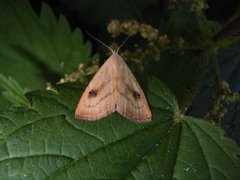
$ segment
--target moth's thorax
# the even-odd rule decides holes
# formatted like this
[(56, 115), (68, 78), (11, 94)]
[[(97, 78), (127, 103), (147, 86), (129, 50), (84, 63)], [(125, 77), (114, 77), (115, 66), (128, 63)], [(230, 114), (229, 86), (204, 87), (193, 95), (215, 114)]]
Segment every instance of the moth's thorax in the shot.
[(108, 58), (111, 59), (113, 61), (117, 62), (116, 63), (121, 60), (123, 60), (121, 56), (116, 52), (114, 50), (113, 54)]
[(113, 72), (118, 73), (121, 68), (122, 68), (122, 64), (124, 60), (119, 56), (117, 52), (114, 51), (112, 55), (111, 55), (107, 61), (111, 64), (111, 68), (113, 69)]

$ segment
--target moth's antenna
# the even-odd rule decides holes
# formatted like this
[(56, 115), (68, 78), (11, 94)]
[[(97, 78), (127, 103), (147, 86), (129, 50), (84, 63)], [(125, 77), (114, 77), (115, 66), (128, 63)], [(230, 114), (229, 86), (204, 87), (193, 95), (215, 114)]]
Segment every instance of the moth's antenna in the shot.
[(130, 37), (130, 35), (126, 38), (125, 39), (118, 48), (116, 52), (118, 53), (119, 50)]
[(87, 34), (95, 40), (97, 41), (107, 48), (113, 53), (114, 53), (114, 50), (113, 50), (108, 46), (104, 43), (92, 35), (88, 32), (86, 31)]

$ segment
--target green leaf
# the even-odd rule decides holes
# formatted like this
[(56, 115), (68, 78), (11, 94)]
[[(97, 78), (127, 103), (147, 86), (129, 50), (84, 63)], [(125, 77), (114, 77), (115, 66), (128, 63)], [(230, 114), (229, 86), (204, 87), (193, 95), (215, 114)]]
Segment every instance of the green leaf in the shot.
[(115, 113), (99, 121), (93, 122), (82, 121), (74, 119), (74, 111), (82, 90), (78, 88), (79, 84), (64, 84), (57, 87), (58, 93), (47, 91), (35, 91), (26, 94), (31, 104), (31, 108), (24, 108), (14, 107), (0, 113), (0, 179), (89, 179), (187, 179), (235, 179), (240, 176), (239, 148), (231, 141), (223, 136), (223, 132), (217, 127), (205, 121), (182, 115), (179, 113), (176, 99), (170, 91), (160, 82), (155, 77), (148, 80), (149, 85), (146, 94), (150, 104), (153, 115), (152, 123), (141, 124), (132, 122)]
[(3, 92), (3, 96), (6, 98), (11, 102), (16, 105), (28, 106), (29, 104), (29, 103), (25, 96), (24, 97), (25, 92), (19, 84), (12, 78), (11, 77), (7, 78), (1, 74), (0, 75), (0, 87), (6, 91)]
[(0, 72), (6, 76), (11, 76), (22, 85), (22, 86), (32, 90), (36, 90), (45, 87), (46, 82), (57, 82), (65, 73), (69, 73), (77, 69), (79, 64), (88, 62), (91, 58), (91, 48), (89, 43), (83, 42), (82, 32), (76, 28), (72, 33), (68, 23), (63, 16), (56, 18), (50, 8), (44, 2), (41, 9), (40, 16), (35, 13), (27, 0), (10, 0), (8, 1), (0, 0), (0, 65)]

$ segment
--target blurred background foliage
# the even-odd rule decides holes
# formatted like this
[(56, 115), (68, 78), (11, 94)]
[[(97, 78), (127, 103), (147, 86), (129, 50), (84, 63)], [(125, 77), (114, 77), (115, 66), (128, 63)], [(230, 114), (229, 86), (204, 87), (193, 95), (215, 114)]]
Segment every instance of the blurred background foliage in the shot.
[[(87, 35), (84, 31), (87, 31), (113, 48), (117, 47), (127, 36), (132, 36), (121, 49), (120, 53), (127, 62), (133, 72), (137, 74), (144, 83), (144, 77), (153, 75), (157, 77), (169, 87), (177, 97), (182, 111), (194, 116), (206, 119), (222, 126), (230, 136), (240, 143), (239, 127), (240, 123), (240, 103), (239, 99), (240, 83), (240, 63), (239, 48), (240, 44), (238, 34), (240, 24), (239, 20), (240, 10), (239, 1), (230, 0), (211, 1), (199, 0), (113, 0), (96, 1), (92, 0), (45, 0), (30, 0), (31, 6), (42, 17), (42, 24), (44, 24), (44, 14), (41, 14), (42, 3), (46, 2), (61, 21), (57, 23), (52, 18), (53, 25), (65, 27), (67, 20), (71, 29), (62, 29), (62, 32), (56, 31), (54, 35), (46, 30), (49, 37), (56, 45), (53, 49), (46, 45), (36, 48), (50, 51), (56, 48), (58, 56), (51, 56), (52, 64), (46, 66), (40, 59), (37, 63), (41, 69), (28, 68), (32, 62), (19, 65), (16, 61), (16, 66), (27, 69), (26, 78), (21, 78), (14, 72), (9, 72), (5, 67), (9, 66), (6, 61), (2, 64), (1, 73), (6, 76), (10, 76), (17, 80), (22, 86), (29, 90), (45, 88), (50, 88), (57, 82), (73, 81), (79, 79), (83, 82), (87, 83), (89, 79), (98, 69), (98, 64), (103, 64), (108, 55), (108, 50)], [(74, 59), (77, 55), (72, 54), (67, 56), (68, 52), (74, 52), (74, 48), (79, 41), (79, 46), (85, 54), (82, 55), (82, 60)], [(84, 37), (79, 37), (77, 33), (73, 34), (69, 33), (77, 28), (81, 28)], [(87, 42), (84, 46), (80, 44), (87, 39), (92, 42), (93, 48), (93, 54), (89, 50), (91, 45)], [(7, 106), (6, 96), (1, 98), (1, 108)], [(57, 46), (60, 41), (66, 44), (66, 49), (58, 49)], [(20, 58), (32, 55), (26, 53), (21, 55), (15, 54)], [(61, 33), (70, 34), (66, 39), (62, 39)], [(70, 58), (74, 62), (69, 66), (65, 66)], [(6, 80), (2, 76), (1, 80), (3, 85)], [(39, 54), (44, 60), (44, 54)], [(24, 98), (18, 101), (24, 103)], [(37, 41), (44, 41), (42, 38)], [(19, 50), (17, 46), (14, 50)]]

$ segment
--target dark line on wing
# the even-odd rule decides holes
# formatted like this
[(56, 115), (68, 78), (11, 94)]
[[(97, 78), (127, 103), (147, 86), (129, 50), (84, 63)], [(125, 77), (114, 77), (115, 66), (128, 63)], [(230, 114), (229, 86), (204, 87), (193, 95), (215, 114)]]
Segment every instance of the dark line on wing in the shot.
[(98, 101), (97, 102), (97, 103), (91, 106), (87, 105), (86, 105), (85, 101), (84, 103), (85, 107), (93, 108), (94, 107), (99, 104), (100, 104), (101, 101), (105, 99), (109, 96), (113, 94), (115, 90), (111, 91), (113, 92), (108, 93), (104, 96)]
[[(133, 99), (131, 99), (124, 94), (123, 93), (119, 93), (120, 95), (126, 99), (131, 102), (132, 106), (138, 109), (142, 109), (144, 106), (145, 105), (139, 106), (135, 106), (135, 103), (131, 100)], [(131, 88), (131, 86), (127, 83), (123, 81), (122, 82), (127, 88), (127, 90), (131, 96), (133, 92), (136, 91), (135, 89)], [(143, 100), (143, 97), (141, 97), (141, 100)], [(118, 92), (120, 92), (119, 90)]]
[(108, 84), (109, 84), (110, 81), (111, 83), (111, 79), (110, 77), (107, 81), (103, 81), (100, 87), (95, 90), (99, 91), (103, 89), (103, 87), (104, 87)]
[(119, 93), (119, 95), (120, 95), (129, 101), (132, 105), (134, 107), (137, 109), (141, 109), (145, 106), (144, 105), (140, 106), (137, 106), (133, 103), (131, 99), (124, 94), (123, 93)]

